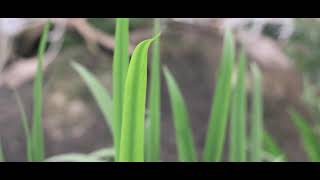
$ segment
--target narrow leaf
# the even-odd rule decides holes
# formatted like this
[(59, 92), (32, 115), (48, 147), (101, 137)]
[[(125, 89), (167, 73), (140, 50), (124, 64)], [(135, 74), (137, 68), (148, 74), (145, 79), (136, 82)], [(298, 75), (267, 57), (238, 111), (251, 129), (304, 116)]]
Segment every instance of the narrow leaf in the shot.
[[(156, 39), (153, 44), (151, 72), (151, 76), (150, 89), (149, 98), (150, 120), (150, 126), (146, 130), (147, 135), (146, 140), (147, 140), (146, 145), (146, 161), (151, 161), (155, 162), (160, 160), (160, 111), (161, 113), (160, 104), (160, 81), (161, 83), (160, 74), (160, 39)], [(154, 22), (154, 35), (160, 33), (160, 19), (155, 17)]]
[(128, 70), (127, 78), (126, 79), (123, 106), (122, 120), (121, 139), (120, 146), (119, 161), (132, 162), (144, 162), (144, 128), (145, 114), (146, 96), (147, 74), (147, 63), (148, 49), (150, 45), (159, 35), (155, 37), (155, 38), (143, 41), (136, 47), (133, 53)]
[(114, 141), (116, 152), (116, 159), (118, 159), (119, 149), (120, 144), (121, 126), (123, 106), (124, 97), (125, 83), (127, 72), (129, 61), (128, 49), (129, 39), (129, 18), (117, 18), (116, 21), (115, 44), (113, 64), (113, 92), (112, 90), (113, 96), (113, 105), (114, 109), (113, 118)]
[(253, 84), (252, 105), (252, 115), (251, 119), (252, 123), (251, 130), (251, 141), (252, 145), (251, 154), (251, 161), (256, 162), (258, 162), (262, 160), (263, 145), (263, 131), (264, 133), (263, 126), (263, 107), (262, 88), (261, 90), (262, 83), (262, 79), (260, 70), (256, 64), (253, 64), (252, 67)]
[(208, 129), (205, 144), (203, 157), (204, 161), (221, 161), (222, 155), (225, 139), (225, 134), (228, 116), (231, 92), (231, 77), (233, 69), (235, 49), (234, 51), (234, 44), (232, 34), (230, 30), (227, 30), (224, 37), (224, 44), (222, 60), (219, 67), (218, 72), (218, 77), (216, 87), (213, 98), (213, 103), (210, 116)]
[(235, 162), (246, 162), (246, 150), (247, 146), (246, 137), (246, 111), (247, 107), (246, 92), (245, 78), (246, 68), (246, 58), (244, 52), (245, 51), (241, 51), (239, 65), (237, 75), (237, 79), (236, 86), (233, 93), (232, 112), (231, 116), (230, 131), (230, 152), (229, 157), (230, 161)]
[[(88, 87), (102, 113), (107, 124), (110, 128), (112, 132), (114, 132), (113, 128), (112, 119), (113, 108), (111, 107), (113, 106), (111, 98), (107, 90), (98, 79), (94, 78), (96, 77), (84, 67), (78, 63), (74, 62), (71, 63), (71, 64), (73, 68), (77, 71)], [(114, 135), (114, 133), (111, 134)]]
[(164, 72), (169, 92), (170, 99), (172, 111), (173, 113), (174, 124), (176, 133), (176, 142), (178, 151), (179, 161), (186, 162), (195, 162), (197, 158), (196, 157), (196, 153), (192, 132), (192, 130), (189, 123), (189, 117), (185, 102), (178, 86), (175, 80), (169, 70), (165, 67)]
[(17, 102), (18, 108), (19, 108), (20, 116), (22, 124), (25, 134), (26, 139), (27, 153), (27, 159), (30, 163), (33, 160), (32, 155), (32, 144), (30, 130), (28, 123), (28, 121), (24, 106), (20, 97), (19, 93), (14, 88), (14, 95)]
[(36, 76), (34, 81), (33, 94), (34, 101), (33, 102), (33, 114), (32, 139), (32, 144), (33, 153), (32, 155), (33, 161), (43, 161), (44, 159), (45, 154), (44, 153), (45, 149), (44, 144), (44, 135), (42, 121), (42, 91), (43, 71), (42, 73), (44, 57), (46, 45), (48, 39), (48, 35), (50, 26), (49, 22), (45, 24), (44, 29), (42, 34), (38, 51), (38, 60)]

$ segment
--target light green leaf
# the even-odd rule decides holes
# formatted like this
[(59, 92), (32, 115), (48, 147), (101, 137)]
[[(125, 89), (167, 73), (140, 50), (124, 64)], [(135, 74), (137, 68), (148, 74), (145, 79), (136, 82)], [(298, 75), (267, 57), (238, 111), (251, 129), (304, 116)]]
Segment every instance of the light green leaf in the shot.
[[(160, 110), (161, 105), (160, 98), (160, 81), (161, 83), (160, 74), (160, 38), (155, 40), (153, 44), (151, 72), (151, 76), (150, 89), (149, 98), (150, 120), (150, 126), (146, 130), (146, 161), (153, 162), (160, 161), (160, 116), (161, 108)], [(154, 22), (154, 35), (160, 33), (160, 19), (155, 17)]]
[(129, 61), (128, 49), (129, 41), (129, 18), (117, 18), (116, 20), (115, 45), (113, 63), (112, 78), (113, 76), (113, 109), (114, 113), (113, 114), (113, 121), (114, 139), (116, 154), (116, 159), (118, 159), (119, 155), (120, 138), (121, 132), (122, 122), (121, 122), (123, 118), (122, 115), (124, 100), (125, 81), (126, 81), (127, 72)]
[(145, 114), (146, 96), (147, 74), (147, 63), (148, 49), (150, 45), (159, 35), (155, 37), (155, 38), (143, 41), (136, 47), (133, 53), (129, 66), (125, 85), (125, 89), (123, 103), (122, 122), (121, 137), (120, 146), (119, 161), (132, 162), (140, 162), (144, 161), (144, 128)]
[[(114, 132), (113, 128), (112, 120), (113, 110), (112, 106), (113, 106), (111, 98), (107, 90), (98, 79), (94, 78), (96, 77), (84, 67), (78, 63), (74, 62), (71, 63), (71, 64), (73, 68), (77, 71), (88, 87), (102, 113), (107, 124), (110, 128), (112, 132)], [(111, 134), (114, 135), (114, 133)]]

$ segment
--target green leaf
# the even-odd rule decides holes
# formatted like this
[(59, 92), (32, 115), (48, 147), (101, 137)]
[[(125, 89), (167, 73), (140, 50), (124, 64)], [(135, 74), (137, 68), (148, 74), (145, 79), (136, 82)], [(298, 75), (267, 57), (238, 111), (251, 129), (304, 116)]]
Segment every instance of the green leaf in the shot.
[(42, 122), (42, 91), (43, 71), (42, 73), (43, 68), (43, 64), (46, 45), (48, 39), (48, 35), (50, 26), (49, 22), (45, 24), (44, 29), (42, 34), (38, 51), (38, 61), (36, 74), (34, 82), (33, 93), (33, 123), (31, 135), (32, 149), (32, 155), (33, 161), (43, 161), (45, 156), (44, 137), (43, 127)]
[(128, 70), (125, 87), (123, 106), (122, 120), (121, 139), (120, 146), (119, 161), (132, 162), (140, 162), (144, 161), (144, 128), (145, 114), (146, 96), (147, 74), (147, 63), (148, 49), (150, 45), (160, 34), (152, 39), (146, 40), (140, 43), (135, 49), (132, 56)]
[(303, 147), (307, 154), (310, 161), (315, 162), (319, 162), (320, 160), (320, 145), (319, 140), (317, 136), (310, 125), (307, 122), (299, 113), (293, 110), (288, 111), (290, 112), (291, 119), (296, 127), (300, 136), (300, 140), (301, 139), (303, 143)]
[(247, 146), (246, 137), (246, 111), (247, 107), (246, 92), (245, 76), (246, 70), (246, 58), (244, 52), (245, 51), (241, 51), (239, 65), (237, 75), (237, 79), (236, 86), (233, 93), (232, 108), (230, 127), (230, 149), (229, 160), (233, 162), (246, 162), (246, 150)]
[(113, 81), (113, 105), (114, 109), (113, 118), (114, 141), (116, 152), (116, 159), (118, 159), (119, 153), (120, 139), (122, 122), (122, 113), (123, 109), (124, 97), (125, 84), (127, 72), (129, 61), (128, 49), (129, 41), (129, 18), (117, 18), (116, 21), (115, 44), (113, 64), (113, 75), (112, 73)]
[(218, 72), (218, 77), (215, 92), (213, 98), (213, 103), (210, 116), (208, 129), (205, 144), (204, 152), (203, 157), (204, 161), (220, 161), (222, 157), (222, 153), (224, 145), (225, 139), (225, 134), (228, 116), (230, 102), (231, 90), (231, 80), (235, 55), (234, 44), (232, 34), (230, 30), (226, 30), (224, 41), (223, 55)]
[[(73, 68), (77, 71), (88, 87), (102, 113), (107, 124), (110, 128), (113, 133), (114, 131), (113, 120), (112, 116), (113, 110), (112, 106), (113, 106), (111, 97), (110, 97), (109, 93), (99, 80), (95, 78), (95, 76), (84, 67), (78, 63), (74, 62), (71, 63), (71, 64)], [(111, 134), (114, 136), (114, 133)]]
[(32, 155), (32, 144), (30, 130), (28, 123), (28, 121), (24, 106), (21, 99), (19, 94), (16, 89), (13, 89), (14, 95), (17, 102), (18, 107), (20, 112), (20, 116), (22, 123), (23, 128), (25, 133), (27, 149), (27, 158), (30, 163), (33, 160)]
[(281, 157), (282, 161), (286, 161), (286, 158), (285, 153), (284, 153), (276, 142), (268, 132), (264, 131), (263, 136), (263, 146), (265, 151), (269, 153), (274, 157)]
[(174, 123), (176, 134), (176, 141), (178, 152), (179, 157), (179, 161), (186, 162), (194, 162), (197, 160), (195, 147), (192, 132), (192, 130), (189, 123), (189, 117), (185, 102), (178, 86), (175, 80), (169, 70), (165, 67), (164, 68), (164, 72), (166, 80), (170, 98), (171, 106), (173, 114)]
[[(147, 133), (146, 142), (146, 161), (153, 162), (160, 161), (160, 116), (161, 108), (160, 110), (161, 105), (160, 98), (160, 81), (161, 83), (160, 74), (160, 39), (156, 39), (153, 44), (151, 72), (151, 77), (149, 97), (150, 120), (150, 126), (146, 128), (146, 135)], [(155, 17), (154, 22), (154, 35), (160, 33), (160, 19)]]
[(262, 88), (261, 90), (262, 83), (262, 79), (260, 70), (256, 64), (254, 64), (250, 67), (252, 67), (253, 87), (252, 102), (251, 122), (252, 120), (251, 133), (251, 144), (252, 142), (251, 151), (251, 161), (255, 162), (259, 162), (262, 160), (263, 144), (263, 134), (264, 130), (263, 125), (263, 107)]

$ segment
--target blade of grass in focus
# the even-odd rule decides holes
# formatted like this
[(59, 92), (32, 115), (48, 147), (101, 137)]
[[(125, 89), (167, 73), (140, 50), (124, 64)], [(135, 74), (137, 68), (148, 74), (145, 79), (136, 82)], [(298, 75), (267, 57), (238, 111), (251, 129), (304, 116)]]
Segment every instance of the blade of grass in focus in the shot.
[(283, 161), (286, 161), (286, 158), (285, 153), (284, 153), (276, 142), (268, 132), (264, 131), (263, 136), (263, 147), (265, 151), (271, 154), (273, 155), (271, 156), (277, 157), (281, 157), (282, 162)]
[(148, 49), (151, 43), (158, 38), (160, 34), (159, 34), (151, 39), (142, 42), (138, 44), (133, 53), (129, 66), (125, 85), (125, 89), (123, 102), (122, 123), (121, 133), (120, 150), (119, 157), (118, 161), (127, 162), (144, 162), (144, 131), (146, 96), (147, 74), (147, 65)]
[(49, 22), (45, 24), (42, 34), (38, 51), (38, 61), (36, 74), (34, 82), (33, 97), (33, 123), (31, 135), (32, 149), (32, 156), (34, 162), (43, 161), (45, 156), (44, 137), (43, 127), (42, 120), (42, 89), (43, 73), (42, 71), (45, 51), (48, 38), (48, 35), (50, 26), (50, 22)]
[(120, 140), (122, 123), (122, 113), (123, 109), (124, 97), (125, 84), (127, 72), (129, 61), (128, 49), (129, 41), (129, 18), (117, 18), (116, 20), (115, 45), (113, 61), (112, 78), (113, 76), (113, 119), (114, 141), (116, 153), (116, 159), (118, 159), (119, 155)]
[(230, 127), (230, 149), (229, 160), (232, 162), (246, 162), (246, 150), (247, 146), (246, 139), (246, 111), (247, 107), (246, 92), (245, 80), (246, 66), (246, 58), (244, 52), (245, 51), (241, 51), (238, 69), (237, 74), (237, 79), (236, 86), (233, 93), (232, 108)]
[(253, 86), (252, 101), (251, 124), (252, 122), (251, 131), (251, 141), (252, 145), (251, 148), (251, 161), (255, 162), (259, 162), (262, 160), (263, 146), (263, 131), (264, 133), (263, 124), (263, 107), (262, 88), (261, 90), (262, 83), (262, 79), (260, 70), (256, 64), (252, 64), (251, 68), (253, 80)]
[[(150, 89), (149, 98), (150, 120), (150, 126), (146, 130), (147, 137), (146, 138), (146, 161), (155, 162), (160, 160), (160, 111), (161, 113), (160, 104), (160, 81), (161, 83), (160, 76), (160, 39), (158, 39), (153, 42), (152, 49), (152, 55), (151, 76)], [(160, 33), (160, 19), (155, 17), (154, 22), (154, 35)]]
[(33, 160), (32, 155), (32, 144), (30, 130), (28, 123), (27, 115), (26, 114), (25, 109), (20, 96), (18, 92), (14, 88), (13, 94), (14, 92), (15, 99), (16, 99), (20, 114), (20, 119), (21, 117), (22, 124), (24, 131), (26, 140), (27, 152), (27, 159), (30, 163)]
[(218, 72), (218, 77), (214, 94), (212, 107), (209, 122), (207, 134), (205, 144), (203, 158), (204, 161), (220, 161), (222, 157), (222, 153), (224, 145), (225, 139), (225, 134), (228, 116), (229, 110), (231, 91), (231, 78), (233, 69), (235, 49), (234, 51), (234, 44), (232, 34), (230, 30), (226, 30), (224, 37), (224, 44), (222, 60), (219, 67)]
[(315, 162), (319, 162), (320, 160), (320, 145), (318, 137), (317, 137), (312, 128), (302, 116), (297, 112), (291, 109), (290, 108), (290, 113), (291, 119), (296, 127), (297, 129), (303, 144), (303, 147), (310, 161)]
[(172, 111), (176, 135), (176, 142), (178, 151), (179, 161), (186, 162), (194, 162), (197, 160), (196, 153), (193, 136), (192, 134), (192, 130), (189, 123), (189, 117), (185, 102), (178, 86), (175, 80), (169, 70), (165, 67), (164, 68), (164, 73), (166, 80), (170, 98), (171, 106)]
[(109, 126), (112, 132), (113, 137), (114, 135), (114, 128), (112, 115), (113, 111), (112, 105), (112, 100), (109, 93), (99, 80), (95, 78), (95, 76), (84, 67), (78, 63), (76, 62), (72, 62), (71, 65), (79, 74), (84, 81), (88, 87), (100, 109), (108, 126)]

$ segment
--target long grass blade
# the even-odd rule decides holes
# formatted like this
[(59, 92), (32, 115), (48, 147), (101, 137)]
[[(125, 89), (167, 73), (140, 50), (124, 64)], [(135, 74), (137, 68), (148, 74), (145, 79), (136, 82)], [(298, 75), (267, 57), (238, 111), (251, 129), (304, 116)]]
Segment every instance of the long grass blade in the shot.
[[(113, 105), (112, 100), (108, 91), (107, 90), (97, 78), (89, 71), (84, 67), (78, 63), (76, 62), (72, 62), (71, 65), (78, 73), (81, 77), (88, 87), (102, 113), (107, 124), (110, 128), (112, 132), (114, 132), (113, 121), (113, 116), (112, 118), (113, 112)], [(114, 133), (111, 134), (114, 135)]]
[(19, 108), (20, 116), (21, 120), (25, 135), (26, 139), (27, 153), (27, 159), (30, 163), (33, 160), (32, 155), (32, 144), (30, 130), (28, 123), (28, 121), (25, 109), (20, 96), (18, 92), (14, 88), (14, 95), (17, 102), (18, 108)]
[(43, 73), (42, 71), (45, 51), (46, 45), (48, 39), (48, 35), (50, 26), (50, 22), (49, 22), (45, 24), (44, 29), (42, 34), (38, 51), (38, 60), (36, 76), (34, 82), (33, 96), (34, 100), (33, 104), (33, 116), (32, 137), (32, 143), (33, 153), (32, 155), (33, 161), (43, 161), (45, 156), (44, 137), (43, 127), (42, 120), (42, 89)]
[(253, 87), (252, 102), (253, 102), (251, 115), (252, 115), (251, 119), (252, 123), (251, 130), (251, 144), (252, 142), (251, 151), (251, 161), (255, 162), (259, 162), (262, 160), (263, 144), (263, 134), (264, 130), (263, 125), (263, 107), (262, 88), (261, 90), (262, 83), (262, 79), (260, 70), (256, 64), (254, 64), (250, 67), (252, 67)]
[(236, 86), (233, 93), (232, 108), (230, 127), (230, 149), (229, 160), (233, 162), (246, 162), (246, 150), (247, 146), (246, 137), (246, 111), (247, 107), (246, 92), (245, 78), (246, 68), (246, 58), (244, 52), (245, 51), (241, 51), (239, 64), (237, 74), (237, 79)]
[(146, 96), (147, 74), (147, 63), (148, 49), (151, 43), (158, 38), (160, 34), (152, 39), (146, 40), (140, 43), (135, 49), (132, 56), (129, 66), (126, 80), (125, 87), (123, 106), (122, 120), (121, 139), (120, 146), (119, 161), (132, 162), (144, 162), (144, 128), (145, 114)]
[(175, 80), (169, 70), (165, 67), (164, 72), (169, 92), (169, 93), (173, 115), (174, 123), (176, 134), (176, 142), (178, 151), (179, 161), (186, 162), (195, 162), (197, 158), (196, 156), (196, 152), (192, 133), (192, 130), (189, 123), (189, 117), (185, 102), (182, 95), (180, 90)]
[(304, 150), (305, 150), (310, 161), (315, 162), (319, 162), (320, 160), (320, 144), (319, 139), (312, 128), (302, 116), (297, 112), (291, 109), (290, 108), (290, 113), (291, 119), (296, 127), (300, 135), (300, 139), (302, 140)]
[(113, 92), (112, 90), (113, 96), (113, 103), (114, 111), (113, 115), (114, 137), (114, 141), (116, 152), (116, 159), (118, 159), (119, 151), (121, 130), (123, 105), (124, 97), (125, 84), (127, 72), (129, 61), (128, 49), (129, 39), (129, 18), (116, 18), (115, 46), (113, 64)]
[(213, 103), (210, 116), (208, 129), (206, 138), (204, 151), (203, 158), (204, 161), (220, 161), (222, 157), (222, 153), (225, 139), (225, 134), (228, 116), (229, 110), (231, 91), (231, 77), (233, 69), (234, 59), (235, 54), (234, 45), (232, 34), (230, 30), (227, 30), (224, 36), (224, 44), (222, 60), (218, 72), (218, 76), (215, 92), (213, 98)]
[[(146, 142), (146, 161), (153, 162), (160, 160), (160, 111), (161, 113), (160, 104), (160, 81), (161, 83), (160, 76), (160, 39), (154, 40), (152, 51), (152, 55), (151, 76), (150, 89), (149, 98), (150, 120), (150, 126), (146, 128), (146, 135), (147, 133)], [(154, 35), (160, 33), (160, 19), (155, 17), (154, 22)]]

